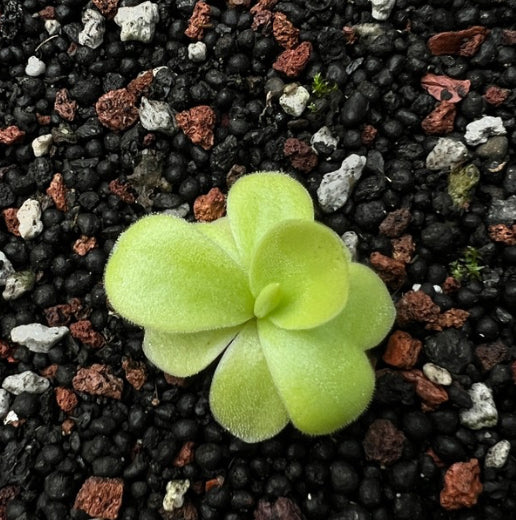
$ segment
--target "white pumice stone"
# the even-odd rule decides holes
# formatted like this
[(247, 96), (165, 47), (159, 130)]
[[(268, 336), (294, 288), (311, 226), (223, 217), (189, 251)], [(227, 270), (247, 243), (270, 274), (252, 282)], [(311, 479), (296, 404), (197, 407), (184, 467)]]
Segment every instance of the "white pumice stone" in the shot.
[(0, 286), (5, 286), (6, 281), (9, 276), (13, 275), (15, 271), (11, 263), (2, 251), (0, 251)]
[(30, 271), (20, 271), (9, 275), (5, 281), (5, 288), (2, 294), (3, 299), (7, 301), (14, 300), (16, 299), (33, 288), (35, 281), (35, 275)]
[(435, 171), (442, 170), (448, 170), (464, 162), (468, 157), (468, 151), (466, 146), (462, 142), (449, 138), (439, 138), (433, 149), (431, 150), (426, 159), (426, 167), (431, 170)]
[(32, 77), (36, 77), (45, 73), (46, 67), (45, 63), (35, 56), (30, 56), (28, 60), (27, 64), (25, 68), (25, 74)]
[(10, 402), (10, 394), (4, 389), (0, 389), (0, 419), (3, 419), (7, 414), (9, 410)]
[(485, 467), (488, 468), (501, 469), (505, 464), (509, 456), (511, 448), (511, 443), (507, 440), (501, 440), (494, 445), (490, 447), (486, 454), (485, 459)]
[(283, 92), (279, 100), (279, 103), (285, 113), (294, 117), (299, 117), (305, 109), (310, 97), (308, 90), (302, 86), (294, 84), (289, 84), (284, 87)]
[(2, 388), (12, 394), (17, 395), (21, 394), (22, 392), (26, 392), (34, 394), (40, 394), (46, 391), (50, 385), (49, 380), (31, 371), (25, 371), (18, 374), (11, 375), (6, 377), (5, 378), (2, 384)]
[(166, 488), (166, 492), (163, 501), (163, 509), (169, 512), (179, 508), (183, 506), (184, 502), (184, 496), (190, 486), (190, 481), (187, 479), (183, 480), (172, 480), (167, 483)]
[(159, 16), (158, 5), (149, 1), (147, 1), (133, 7), (120, 7), (114, 19), (115, 23), (121, 27), (120, 41), (140, 41), (148, 44), (153, 38), (156, 24), (159, 20)]
[(339, 169), (324, 175), (321, 184), (317, 190), (317, 194), (320, 206), (324, 211), (329, 213), (337, 210), (344, 206), (354, 185), (360, 178), (366, 162), (366, 157), (352, 154), (343, 161)]
[(506, 135), (506, 130), (503, 124), (501, 117), (487, 116), (483, 116), (482, 118), (472, 122), (466, 126), (465, 140), (468, 145), (472, 146), (476, 146), (487, 141), (489, 137), (497, 135)]
[(351, 255), (351, 259), (355, 262), (357, 258), (358, 236), (354, 231), (346, 231), (341, 237), (345, 245), (349, 251)]
[(452, 378), (450, 372), (444, 368), (439, 366), (432, 363), (426, 363), (422, 368), (424, 375), (433, 383), (445, 386), (449, 386), (452, 382)]
[(36, 157), (40, 157), (48, 153), (53, 142), (52, 134), (43, 134), (34, 139), (31, 144), (34, 156)]
[(383, 21), (387, 20), (395, 4), (395, 0), (370, 0), (372, 5), (372, 17), (376, 20)]
[(17, 414), (12, 410), (10, 410), (5, 417), (3, 423), (5, 425), (16, 423), (19, 421), (19, 418)]
[(33, 324), (22, 325), (15, 327), (11, 330), (11, 340), (16, 343), (23, 345), (33, 352), (40, 353), (46, 353), (68, 333), (69, 329), (66, 327), (48, 327), (38, 323), (31, 323)]
[(44, 25), (46, 31), (47, 31), (50, 36), (53, 36), (60, 33), (61, 31), (61, 25), (59, 21), (55, 20), (45, 20)]
[(43, 224), (41, 221), (41, 210), (39, 202), (33, 199), (27, 199), (18, 210), (17, 215), (19, 223), (19, 233), (25, 240), (29, 240), (38, 236), (43, 231)]
[(175, 118), (171, 108), (167, 102), (150, 100), (142, 96), (139, 112), (140, 121), (144, 129), (151, 131), (158, 131), (170, 135), (176, 132), (176, 127)]
[(321, 152), (325, 153), (330, 154), (337, 148), (338, 142), (338, 138), (334, 137), (330, 130), (327, 126), (323, 126), (315, 133), (313, 135), (310, 141), (312, 148), (317, 152)]
[(104, 17), (97, 11), (93, 9), (86, 9), (82, 16), (82, 20), (84, 27), (78, 36), (78, 40), (79, 44), (94, 49), (98, 48), (103, 42), (105, 28)]
[(473, 404), (471, 408), (460, 412), (460, 420), (461, 424), (473, 430), (477, 430), (488, 427), (493, 427), (497, 424), (498, 418), (498, 412), (495, 405), (491, 389), (483, 383), (474, 383), (471, 387), (468, 392), (472, 400)]
[(205, 43), (201, 41), (196, 41), (198, 42), (188, 44), (188, 57), (192, 62), (197, 63), (202, 62), (206, 60), (207, 51), (207, 47)]

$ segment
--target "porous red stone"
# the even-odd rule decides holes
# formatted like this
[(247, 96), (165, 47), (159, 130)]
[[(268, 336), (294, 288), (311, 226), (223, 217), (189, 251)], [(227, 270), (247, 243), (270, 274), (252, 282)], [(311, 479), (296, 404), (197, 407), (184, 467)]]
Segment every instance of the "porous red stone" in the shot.
[(382, 357), (383, 360), (390, 365), (398, 368), (409, 369), (415, 365), (418, 359), (422, 346), (422, 341), (412, 337), (409, 333), (397, 329), (389, 338), (386, 349)]
[(122, 367), (124, 370), (126, 379), (136, 390), (140, 390), (145, 383), (147, 379), (147, 371), (144, 363), (136, 361), (129, 359), (124, 359), (122, 363)]
[(503, 30), (502, 31), (502, 42), (500, 42), (504, 45), (515, 45), (516, 43), (516, 30), (511, 30), (505, 29)]
[(427, 44), (430, 51), (433, 55), (457, 55), (465, 57), (470, 57), (474, 55), (489, 33), (489, 30), (481, 26), (474, 26), (467, 29), (459, 31), (450, 31), (439, 33), (433, 36), (428, 40)]
[(291, 165), (296, 169), (304, 173), (308, 173), (316, 167), (318, 163), (318, 157), (310, 145), (300, 139), (294, 138), (286, 138), (283, 149), (284, 155), (289, 158)]
[(443, 292), (446, 294), (450, 294), (456, 292), (461, 286), (460, 282), (451, 276), (448, 276), (445, 280), (442, 285)]
[(193, 209), (196, 220), (202, 222), (211, 222), (225, 215), (226, 209), (226, 196), (216, 187), (210, 190), (207, 195), (199, 195), (194, 202)]
[(108, 186), (110, 191), (120, 198), (124, 202), (128, 204), (134, 203), (136, 199), (132, 191), (130, 184), (121, 182), (119, 179), (115, 179), (110, 182)]
[(122, 479), (118, 478), (105, 478), (93, 476), (87, 479), (82, 485), (76, 497), (74, 505), (74, 509), (79, 509), (85, 512), (91, 517), (98, 517), (107, 520), (116, 520), (122, 503), (124, 483)]
[(440, 503), (443, 508), (447, 510), (456, 510), (461, 508), (474, 506), (477, 502), (483, 488), (480, 478), (480, 467), (477, 459), (473, 458), (466, 462), (458, 462), (451, 465), (446, 472), (444, 478), (444, 487), (441, 491), (440, 496)]
[(500, 105), (504, 103), (509, 95), (511, 90), (492, 85), (486, 89), (486, 91), (483, 96), (487, 103), (495, 107)]
[(275, 12), (273, 19), (273, 35), (278, 44), (285, 49), (293, 49), (299, 42), (299, 30), (290, 22), (285, 14), (280, 12)]
[(240, 177), (242, 177), (246, 172), (246, 167), (242, 165), (234, 164), (230, 169), (226, 176), (226, 184), (229, 189)]
[(401, 456), (406, 438), (402, 432), (396, 428), (392, 422), (386, 419), (376, 419), (369, 427), (362, 444), (363, 444), (366, 459), (377, 462), (383, 465), (389, 465), (397, 461)]
[(74, 377), (72, 383), (75, 390), (80, 392), (84, 392), (91, 395), (95, 395), (109, 397), (116, 399), (121, 399), (123, 387), (123, 381), (112, 374), (108, 366), (100, 364), (94, 364), (87, 368), (80, 368)]
[(414, 369), (409, 371), (402, 371), (401, 373), (404, 379), (409, 382), (414, 384), (416, 393), (422, 400), (422, 410), (426, 412), (434, 410), (441, 404), (449, 399), (447, 393), (443, 387), (432, 382), (425, 376), (421, 370)]
[(49, 115), (45, 115), (41, 114), (38, 112), (36, 112), (36, 120), (38, 124), (38, 125), (43, 126), (49, 125), (51, 121), (51, 116)]
[(55, 173), (50, 184), (46, 191), (47, 195), (51, 197), (54, 202), (56, 208), (60, 211), (66, 212), (68, 210), (67, 199), (66, 201), (68, 191), (64, 183), (63, 177), (61, 173)]
[(290, 498), (284, 497), (279, 497), (272, 503), (264, 499), (260, 499), (253, 514), (253, 520), (304, 520), (304, 516), (298, 506)]
[(195, 6), (192, 14), (190, 18), (188, 28), (186, 29), (184, 34), (191, 39), (201, 40), (203, 38), (205, 29), (210, 26), (210, 7), (205, 1), (198, 1)]
[(399, 289), (405, 283), (407, 274), (406, 273), (405, 264), (401, 261), (386, 256), (378, 252), (372, 252), (370, 258), (371, 266), (386, 284), (393, 289)]
[(462, 327), (468, 318), (470, 314), (466, 311), (462, 309), (453, 308), (437, 315), (435, 321), (427, 323), (424, 327), (428, 330), (441, 331), (446, 328), (450, 328), (453, 327), (458, 329)]
[(281, 72), (290, 78), (296, 78), (305, 67), (310, 57), (312, 49), (312, 44), (306, 40), (294, 48), (285, 50), (281, 53), (273, 64), (274, 70)]
[(513, 246), (516, 245), (516, 223), (510, 226), (503, 224), (498, 224), (494, 225), (490, 225), (488, 229), (491, 240), (495, 242), (499, 242), (509, 246)]
[(433, 135), (440, 135), (447, 134), (453, 131), (456, 114), (456, 105), (447, 101), (441, 101), (439, 105), (422, 120), (421, 125), (426, 134)]
[(0, 144), (11, 145), (19, 142), (24, 138), (25, 132), (17, 127), (16, 125), (12, 125), (0, 130)]
[(192, 441), (186, 441), (182, 446), (178, 454), (173, 462), (173, 466), (178, 467), (182, 467), (193, 462), (194, 458), (194, 449), (195, 443)]
[(149, 88), (153, 81), (154, 75), (152, 70), (148, 70), (140, 74), (127, 85), (127, 91), (136, 97), (137, 99), (144, 95), (148, 93)]
[(495, 367), (498, 364), (507, 362), (510, 358), (510, 351), (509, 347), (499, 340), (492, 343), (478, 345), (475, 349), (475, 356), (481, 364), (483, 370), (488, 371)]
[(214, 110), (210, 107), (206, 105), (200, 105), (179, 113), (176, 116), (176, 121), (178, 125), (194, 144), (197, 144), (206, 150), (212, 148), (214, 143), (214, 135), (213, 131), (216, 120), (216, 116)]
[(88, 237), (83, 234), (80, 238), (75, 241), (72, 248), (74, 252), (80, 256), (84, 256), (91, 250), (97, 247), (97, 242), (95, 237)]
[(421, 78), (421, 86), (432, 96), (439, 101), (447, 101), (451, 103), (456, 103), (462, 100), (469, 92), (471, 84), (470, 80), (457, 80), (445, 75), (438, 75), (429, 73)]
[(8, 232), (16, 236), (20, 236), (19, 229), (19, 222), (17, 216), (17, 208), (7, 208), (2, 211), (2, 215)]
[(55, 7), (48, 5), (39, 11), (38, 14), (42, 19), (47, 20), (51, 20), (55, 19)]
[(78, 403), (78, 399), (75, 393), (71, 389), (63, 387), (56, 387), (55, 390), (56, 401), (60, 409), (67, 413), (72, 412)]
[(16, 485), (6, 485), (0, 489), (0, 520), (7, 520), (7, 510), (6, 512), (7, 503), (14, 498), (20, 493), (20, 488)]
[(138, 120), (139, 116), (138, 110), (135, 104), (137, 100), (135, 95), (129, 92), (125, 87), (121, 89), (113, 90), (108, 92), (99, 98), (95, 105), (98, 118), (102, 125), (116, 132), (117, 131), (125, 130), (132, 126)]
[(397, 314), (397, 323), (403, 327), (413, 322), (428, 323), (434, 322), (440, 312), (440, 308), (432, 301), (431, 297), (422, 291), (409, 291), (404, 294), (396, 304)]
[(117, 14), (118, 8), (119, 0), (91, 0), (94, 4), (101, 13), (104, 16), (108, 19), (112, 19)]
[(365, 146), (372, 144), (372, 143), (375, 139), (378, 132), (378, 130), (372, 125), (368, 124), (367, 123), (362, 130), (361, 135), (361, 140), (362, 144), (367, 145)]
[(58, 114), (59, 116), (67, 121), (72, 122), (75, 118), (77, 107), (77, 101), (70, 98), (68, 90), (65, 88), (60, 88), (56, 93), (55, 101), (54, 105), (54, 109)]
[(392, 248), (392, 258), (395, 260), (400, 261), (406, 264), (410, 263), (416, 248), (412, 235), (406, 234), (398, 238), (394, 238), (391, 240)]
[(102, 334), (97, 331), (95, 331), (91, 322), (91, 321), (85, 319), (76, 322), (70, 325), (70, 334), (76, 339), (89, 346), (93, 348), (101, 348), (105, 343), (105, 339)]
[(77, 298), (73, 298), (66, 304), (60, 304), (44, 309), (43, 312), (47, 321), (48, 326), (52, 327), (59, 326), (64, 326), (68, 325), (73, 317), (78, 319), (83, 309), (80, 300)]
[(409, 208), (401, 208), (396, 210), (389, 212), (379, 226), (379, 231), (388, 237), (393, 238), (400, 237), (408, 226), (411, 220), (411, 214)]

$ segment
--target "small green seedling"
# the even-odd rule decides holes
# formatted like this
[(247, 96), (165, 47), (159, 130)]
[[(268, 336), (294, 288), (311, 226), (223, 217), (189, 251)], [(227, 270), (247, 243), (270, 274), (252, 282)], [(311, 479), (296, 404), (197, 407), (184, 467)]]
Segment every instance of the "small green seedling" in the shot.
[(480, 280), (481, 276), (481, 272), (485, 266), (481, 265), (482, 260), (482, 256), (476, 247), (467, 246), (464, 251), (462, 257), (449, 264), (451, 274), (457, 281)]
[(315, 220), (312, 200), (301, 184), (284, 174), (262, 172), (243, 177), (228, 191), (227, 216), (211, 223), (193, 223), (165, 214), (147, 216), (138, 221), (119, 237), (106, 268), (105, 287), (110, 303), (125, 318), (145, 328), (143, 349), (146, 355), (157, 367), (172, 375), (186, 377), (200, 372), (222, 354), (213, 378), (210, 391), (210, 407), (217, 421), (235, 435), (250, 443), (273, 437), (290, 421), (301, 431), (313, 435), (331, 433), (357, 418), (369, 404), (374, 390), (374, 373), (365, 351), (380, 343), (391, 327), (396, 313), (389, 294), (381, 279), (368, 267), (351, 261), (349, 253), (337, 234)]
[(316, 73), (314, 77), (313, 77), (311, 90), (313, 95), (319, 98), (325, 97), (329, 95), (334, 91), (339, 90), (337, 84), (329, 82), (322, 77), (321, 73)]

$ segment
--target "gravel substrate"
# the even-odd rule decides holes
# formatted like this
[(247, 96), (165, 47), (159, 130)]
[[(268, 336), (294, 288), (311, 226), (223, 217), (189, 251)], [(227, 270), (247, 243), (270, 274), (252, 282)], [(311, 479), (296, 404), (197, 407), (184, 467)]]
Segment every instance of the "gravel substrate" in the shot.
[[(506, 519), (516, 516), (516, 159), (516, 2), (512, 0), (223, 0), (87, 1), (1, 0), (0, 5), (0, 381), (0, 520), (53, 520), (99, 518), (111, 520), (271, 520)], [(309, 438), (289, 427), (270, 441), (248, 445), (229, 435), (211, 418), (207, 396), (214, 367), (187, 381), (165, 375), (145, 360), (141, 351), (142, 331), (119, 318), (107, 304), (101, 280), (106, 260), (118, 235), (140, 216), (161, 210), (192, 220), (211, 221), (223, 215), (226, 191), (240, 175), (259, 170), (284, 170), (304, 184), (313, 196), (317, 217), (341, 235), (360, 261), (373, 266), (389, 286), (399, 314), (391, 335), (370, 354), (378, 375), (375, 399), (357, 422), (331, 436)]]

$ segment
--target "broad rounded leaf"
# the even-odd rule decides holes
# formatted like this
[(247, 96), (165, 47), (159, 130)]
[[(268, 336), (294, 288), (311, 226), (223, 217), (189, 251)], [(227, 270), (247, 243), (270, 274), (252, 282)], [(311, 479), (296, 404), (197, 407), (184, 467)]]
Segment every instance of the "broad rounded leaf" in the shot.
[(342, 310), (346, 302), (348, 290), (348, 257), (341, 239), (330, 229), (317, 222), (292, 220), (281, 222), (271, 229), (262, 239), (255, 250), (249, 271), (251, 290), (255, 297), (260, 297), (261, 291), (271, 284), (279, 284), (277, 291), (280, 300), (267, 317), (279, 327), (289, 329), (306, 329), (315, 327), (332, 319)]
[(259, 335), (265, 357), (274, 382), (293, 424), (302, 432), (313, 435), (329, 434), (355, 420), (367, 407), (373, 395), (375, 379), (373, 370), (365, 353), (353, 344), (334, 324), (335, 320), (318, 328), (304, 331), (291, 331), (278, 328), (268, 320), (264, 319), (258, 322)]
[(350, 284), (347, 304), (342, 312), (335, 320), (339, 320), (341, 330), (346, 331), (346, 335), (359, 347), (366, 350), (379, 344), (387, 334), (393, 325), (396, 315), (396, 311), (390, 295), (385, 285), (378, 275), (371, 269), (359, 263), (351, 263), (349, 267), (349, 278)]
[(288, 422), (287, 414), (274, 386), (258, 338), (255, 321), (251, 321), (242, 330), (227, 349), (218, 365), (213, 378), (210, 393), (210, 404), (211, 410), (216, 420), (233, 434), (246, 442), (257, 442), (271, 437), (277, 434)]
[(196, 228), (222, 248), (235, 261), (240, 264), (241, 260), (239, 253), (230, 228), (228, 217), (223, 217), (209, 223), (201, 222), (195, 224)]
[(313, 203), (309, 194), (300, 183), (284, 174), (272, 172), (262, 172), (240, 178), (229, 191), (227, 201), (227, 212), (234, 238), (245, 266), (249, 264), (254, 248), (265, 233), (279, 222), (286, 219), (296, 219), (313, 221), (314, 217)]
[(219, 329), (194, 333), (168, 333), (146, 328), (144, 337), (143, 346), (144, 353), (151, 362), (166, 373), (179, 377), (186, 377), (194, 375), (208, 366), (228, 345), (236, 335), (240, 327)]
[(248, 288), (247, 276), (240, 266), (215, 243), (186, 221), (167, 215), (152, 215), (139, 220), (120, 236), (106, 267), (105, 286), (108, 298), (115, 310), (129, 320), (142, 326), (169, 332), (195, 332), (238, 325), (252, 317), (254, 302)]

